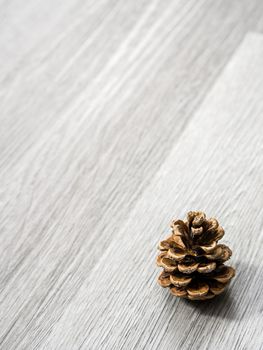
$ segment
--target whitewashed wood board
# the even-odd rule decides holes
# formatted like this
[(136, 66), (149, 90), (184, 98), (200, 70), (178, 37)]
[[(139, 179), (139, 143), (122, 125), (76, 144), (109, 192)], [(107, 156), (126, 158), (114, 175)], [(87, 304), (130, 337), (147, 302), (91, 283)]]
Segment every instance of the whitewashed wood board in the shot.
[[(188, 207), (202, 206), (212, 215), (218, 214), (227, 228), (236, 230), (241, 224), (232, 214), (248, 211), (254, 225), (259, 224), (254, 216), (259, 209), (261, 159), (259, 152), (261, 145), (256, 137), (260, 131), (260, 113), (249, 113), (260, 108), (260, 62), (253, 68), (256, 78), (244, 100), (247, 83), (235, 87), (237, 102), (230, 101), (228, 108), (235, 108), (241, 98), (240, 123), (237, 114), (225, 129), (227, 107), (221, 123), (215, 116), (196, 114), (192, 121), (194, 112), (248, 30), (262, 28), (262, 3), (258, 1), (218, 1), (212, 4), (208, 1), (175, 1), (168, 4), (162, 1), (74, 1), (44, 1), (29, 0), (23, 5), (16, 1), (0, 3), (0, 63), (0, 184), (0, 340), (2, 349), (75, 348), (121, 348), (192, 347), (200, 346), (198, 341), (192, 344), (195, 330), (186, 337), (178, 331), (171, 337), (173, 317), (169, 310), (172, 302), (191, 324), (197, 317), (204, 339), (208, 328), (202, 325), (203, 318), (192, 310), (193, 316), (187, 314), (188, 306), (180, 306), (173, 300), (167, 303), (167, 295), (155, 285), (156, 270), (154, 266), (155, 244), (161, 238), (173, 215), (184, 215)], [(123, 262), (124, 253), (130, 261), (126, 270), (142, 269), (144, 273), (135, 284), (135, 274), (129, 284), (135, 288), (128, 298), (131, 304), (122, 309), (114, 305), (128, 294), (122, 290), (120, 280), (109, 286), (107, 294), (96, 285), (97, 277), (91, 285), (90, 279), (110, 256), (108, 278), (112, 277), (119, 261)], [(195, 151), (207, 148), (213, 150), (212, 138), (220, 142), (219, 163), (213, 160), (211, 170), (200, 156), (195, 182), (189, 186), (194, 175), (187, 166), (174, 167), (175, 161), (184, 156), (192, 160), (190, 139), (197, 140), (198, 120), (212, 136), (201, 132)], [(239, 174), (245, 163), (235, 168), (224, 162), (224, 138), (228, 136), (227, 144), (238, 140), (254, 152), (248, 173)], [(248, 78), (238, 76), (252, 65), (243, 48), (244, 68), (227, 68), (235, 85)], [(102, 298), (113, 293), (105, 316), (100, 308), (96, 317), (89, 303), (97, 305), (96, 298)], [(246, 43), (258, 59), (262, 59), (257, 38), (251, 36)], [(255, 195), (255, 206), (234, 204), (248, 194)], [(140, 233), (144, 243), (138, 256), (129, 251), (136, 242)], [(232, 322), (239, 333), (238, 319), (223, 319), (220, 336)], [(257, 331), (253, 320), (240, 343), (245, 346), (253, 331)], [(252, 118), (248, 123), (247, 140), (241, 142), (236, 135), (244, 133), (246, 118)], [(230, 188), (235, 174), (241, 191)], [(203, 178), (207, 181), (196, 191), (193, 187)], [(218, 108), (219, 101), (214, 105), (206, 100), (207, 109)], [(156, 301), (156, 309), (147, 310), (152, 301)], [(210, 335), (204, 346), (214, 345)], [(221, 199), (212, 204), (212, 194)], [(223, 91), (226, 78), (220, 76)], [(233, 152), (234, 159), (240, 159), (240, 153)], [(227, 95), (224, 90), (220, 95), (223, 101)], [(120, 254), (119, 258), (113, 252), (113, 246)], [(172, 172), (166, 180), (165, 171)], [(204, 187), (207, 192), (199, 199)], [(214, 184), (220, 173), (223, 177)], [(237, 244), (235, 240), (229, 239), (230, 243)], [(143, 276), (150, 280), (143, 283)], [(131, 302), (132, 294), (137, 301)]]
[[(82, 286), (44, 344), (45, 349), (55, 348), (126, 349), (137, 348), (158, 349), (214, 349), (261, 349), (263, 338), (261, 333), (263, 300), (261, 294), (263, 286), (262, 273), (263, 268), (261, 246), (263, 242), (262, 221), (263, 121), (262, 115), (263, 109), (263, 36), (255, 34), (249, 34), (183, 133), (158, 173), (141, 196), (124, 226), (109, 244), (107, 250), (87, 277)], [(225, 241), (233, 248), (234, 254), (232, 262), (237, 268), (237, 275), (228, 292), (217, 300), (198, 305), (173, 298), (156, 284), (157, 270), (155, 266), (156, 246), (159, 239), (166, 236), (169, 222), (173, 217), (181, 217), (190, 209), (203, 209), (209, 215), (218, 217), (226, 230)]]

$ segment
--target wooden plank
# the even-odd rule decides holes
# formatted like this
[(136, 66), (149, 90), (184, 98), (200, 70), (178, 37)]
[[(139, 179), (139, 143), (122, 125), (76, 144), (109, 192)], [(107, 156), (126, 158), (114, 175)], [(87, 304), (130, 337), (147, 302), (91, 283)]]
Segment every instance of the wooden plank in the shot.
[[(106, 112), (119, 101), (124, 91), (129, 92), (125, 102), (130, 110), (134, 109), (134, 104), (129, 101), (140, 87), (151, 90), (153, 85), (158, 99), (170, 99), (177, 95), (180, 102), (180, 111), (176, 112), (187, 118), (188, 111), (193, 110), (241, 40), (250, 27), (262, 27), (261, 16), (263, 5), (257, 1), (248, 1), (241, 8), (239, 0), (228, 2), (221, 0), (211, 6), (210, 1), (186, 2), (178, 0), (168, 6), (162, 1), (127, 1), (124, 7), (122, 1), (55, 1), (30, 1), (22, 7), (20, 1), (4, 2), (0, 5), (2, 17), (0, 24), (0, 92), (1, 122), (0, 137), (0, 173), (13, 167), (25, 157), (44, 135), (49, 135), (56, 123), (67, 125), (72, 117), (72, 113), (78, 121), (85, 114), (89, 114), (89, 119), (100, 114), (98, 118), (104, 119)], [(166, 84), (164, 78), (173, 79), (173, 88), (168, 95), (162, 85)], [(171, 119), (172, 127), (176, 128), (177, 120)], [(144, 101), (138, 100), (136, 106), (140, 105)], [(126, 116), (124, 110), (118, 116)]]
[[(0, 172), (6, 171), (17, 163), (31, 149), (32, 145), (37, 144), (45, 132), (49, 133), (56, 124), (60, 126), (71, 118), (70, 111), (82, 102), (84, 94), (85, 105), (75, 113), (81, 115), (92, 107), (95, 99), (101, 89), (108, 87), (107, 80), (100, 81), (100, 75), (105, 76), (111, 62), (118, 55), (123, 45), (123, 40), (128, 46), (130, 33), (136, 33), (136, 29), (153, 9), (146, 1), (141, 1), (139, 14), (133, 1), (127, 1), (125, 8), (120, 1), (67, 1), (29, 1), (20, 8), (19, 1), (2, 4), (1, 9), (4, 19), (0, 24), (0, 44), (2, 48), (0, 55), (0, 99), (2, 113), (0, 117), (1, 127), (0, 142), (1, 168)], [(125, 26), (122, 31), (118, 30), (125, 17)]]
[[(263, 267), (261, 246), (263, 242), (262, 227), (262, 200), (263, 142), (262, 138), (263, 84), (262, 64), (263, 58), (263, 35), (249, 34), (186, 129), (180, 136), (180, 141), (173, 149), (165, 162), (137, 203), (124, 226), (114, 238), (101, 259), (92, 271), (88, 271), (83, 285), (41, 348), (46, 349), (55, 348), (128, 349), (194, 349), (203, 348), (260, 349), (263, 341), (261, 331), (263, 302), (260, 296), (263, 285), (261, 277)], [(173, 298), (156, 284), (157, 271), (155, 261), (157, 241), (166, 235), (169, 220), (174, 217), (182, 217), (188, 209), (203, 209), (210, 215), (217, 216), (226, 230), (225, 240), (233, 248), (234, 254), (232, 262), (237, 268), (237, 275), (228, 293), (214, 301), (198, 305)]]
[[(255, 1), (246, 2), (244, 19), (239, 1), (228, 3), (221, 1), (211, 7), (210, 1), (176, 1), (168, 7), (164, 1), (149, 2), (123, 1), (75, 2), (56, 2), (50, 14), (51, 1), (28, 2), (22, 12), (18, 1), (1, 3), (2, 8), (10, 6), (6, 22), (1, 22), (1, 111), (0, 164), (1, 198), (0, 275), (1, 297), (1, 341), (9, 348), (35, 347), (44, 341), (86, 278), (87, 272), (93, 268), (128, 217), (131, 209), (178, 139), (195, 109), (251, 24), (260, 20), (262, 5)], [(9, 32), (13, 39), (9, 40)]]
[[(92, 249), (93, 253), (90, 263), (90, 269), (103, 252), (108, 243), (126, 218), (137, 197), (147, 184), (166, 156), (198, 104), (239, 40), (247, 24), (237, 30), (232, 25), (240, 16), (240, 8), (233, 5), (231, 19), (227, 23), (230, 34), (226, 38), (226, 32), (212, 31), (214, 24), (226, 19), (224, 3), (210, 7), (206, 1), (184, 5), (179, 1), (168, 8), (161, 2), (153, 3), (135, 23), (123, 45), (119, 44), (116, 54), (96, 81), (86, 89), (77, 92), (78, 96), (72, 105), (66, 107), (55, 126), (48, 126), (36, 119), (35, 104), (29, 103), (30, 119), (27, 111), (17, 119), (17, 114), (7, 113), (6, 129), (2, 129), (4, 134), (11, 132), (3, 142), (3, 152), (7, 151), (7, 157), (2, 154), (2, 164), (0, 168), (2, 188), (2, 224), (4, 233), (0, 239), (3, 251), (2, 276), (0, 283), (5, 286), (16, 269), (30, 252), (38, 251), (50, 232), (56, 230), (57, 234), (53, 249), (67, 236), (76, 238), (76, 246), (86, 243), (86, 249)], [(46, 120), (49, 107), (55, 110), (49, 95), (44, 94), (42, 119)], [(29, 96), (41, 79), (37, 72), (47, 71), (42, 66), (31, 74), (34, 82), (30, 87)], [(79, 74), (83, 72), (82, 61), (88, 48), (67, 67), (81, 66)], [(20, 100), (13, 94), (10, 105), (15, 110), (17, 102), (21, 107), (28, 95), (22, 96)], [(43, 63), (47, 69), (52, 69), (54, 57), (47, 56), (47, 63)], [(250, 2), (246, 9), (257, 16), (256, 5)], [(50, 46), (46, 46), (41, 53), (44, 57)], [(73, 222), (80, 226), (72, 232)], [(55, 96), (60, 96), (60, 91), (55, 87)], [(19, 132), (12, 132), (12, 123)], [(216, 39), (218, 44), (207, 45)], [(36, 96), (42, 99), (43, 94), (38, 92)], [(192, 23), (191, 28), (187, 28), (187, 23)], [(28, 128), (23, 124), (28, 120)], [(16, 211), (16, 221), (12, 216)], [(100, 57), (100, 50), (95, 54)], [(69, 79), (67, 86), (72, 86)], [(37, 111), (42, 110), (37, 104)], [(74, 37), (78, 39), (77, 30)], [(13, 123), (12, 118), (19, 120)], [(23, 90), (19, 84), (19, 91)]]

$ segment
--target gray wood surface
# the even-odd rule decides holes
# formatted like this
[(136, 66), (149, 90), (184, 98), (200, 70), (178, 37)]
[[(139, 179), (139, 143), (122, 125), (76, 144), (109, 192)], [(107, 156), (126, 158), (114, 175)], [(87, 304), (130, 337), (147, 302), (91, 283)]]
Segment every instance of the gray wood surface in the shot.
[[(248, 31), (261, 31), (263, 2), (255, 1), (172, 1), (86, 1), (28, 1), (24, 4), (16, 0), (0, 3), (0, 107), (0, 209), (0, 339), (1, 349), (156, 349), (263, 349), (261, 332), (263, 304), (262, 297), (262, 244), (263, 92), (263, 36)], [(228, 293), (214, 301), (198, 305), (173, 298), (155, 283), (159, 270), (155, 267), (157, 241), (166, 235), (172, 217), (183, 217), (189, 209), (202, 209), (212, 216), (217, 216), (226, 230), (225, 240), (234, 249), (233, 265), (237, 266), (237, 276)]]

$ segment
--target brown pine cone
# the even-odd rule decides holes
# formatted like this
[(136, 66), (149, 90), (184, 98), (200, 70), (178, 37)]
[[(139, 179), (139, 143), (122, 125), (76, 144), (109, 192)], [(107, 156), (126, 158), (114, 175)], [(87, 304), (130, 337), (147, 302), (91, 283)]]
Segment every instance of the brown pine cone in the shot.
[(223, 292), (231, 279), (235, 274), (235, 270), (231, 267), (223, 264), (231, 257), (232, 251), (225, 245), (216, 243), (224, 236), (224, 231), (215, 218), (206, 219), (205, 213), (199, 211), (197, 212), (189, 212), (186, 221), (178, 220), (173, 221), (171, 225), (172, 233), (167, 239), (159, 243), (160, 254), (157, 258), (157, 265), (163, 267), (164, 271), (160, 275), (158, 279), (159, 284), (163, 287), (169, 287), (172, 294), (176, 296), (194, 300), (203, 300), (210, 299)]

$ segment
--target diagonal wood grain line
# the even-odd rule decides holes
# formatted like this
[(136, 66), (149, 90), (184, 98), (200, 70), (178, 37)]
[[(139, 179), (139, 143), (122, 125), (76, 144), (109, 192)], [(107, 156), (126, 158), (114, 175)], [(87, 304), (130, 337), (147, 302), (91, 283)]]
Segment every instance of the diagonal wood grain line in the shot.
[[(210, 348), (229, 346), (234, 349), (250, 347), (260, 349), (260, 340), (253, 340), (255, 335), (262, 340), (259, 329), (255, 327), (262, 318), (260, 311), (263, 304), (254, 298), (254, 293), (259, 293), (262, 288), (262, 281), (259, 277), (263, 267), (260, 255), (260, 247), (263, 241), (263, 236), (258, 234), (262, 225), (262, 173), (263, 169), (262, 148), (263, 77), (261, 73), (261, 64), (263, 57), (263, 36), (250, 33), (185, 131), (184, 138), (174, 149), (130, 215), (125, 226), (114, 239), (107, 251), (89, 275), (79, 292), (53, 330), (48, 340), (42, 348), (67, 348), (68, 342), (78, 348), (79, 344), (92, 348), (136, 348), (145, 348), (152, 336), (150, 349), (154, 349), (161, 342), (163, 348), (175, 348), (195, 349), (205, 345)], [(230, 240), (236, 254), (233, 260), (237, 264), (238, 276), (232, 286), (230, 295), (226, 294), (217, 302), (204, 307), (165, 298), (153, 279), (146, 284), (148, 274), (152, 274), (154, 268), (153, 263), (155, 252), (154, 247), (159, 238), (157, 232), (166, 225), (166, 221), (175, 211), (182, 215), (189, 207), (200, 207), (218, 215), (227, 229), (226, 239)], [(165, 320), (170, 311), (169, 306), (176, 307), (176, 316), (163, 334), (162, 327), (166, 327)], [(228, 327), (221, 325), (221, 317), (228, 319)], [(163, 316), (161, 311), (166, 301), (167, 311)], [(257, 244), (247, 246), (249, 238)], [(131, 331), (125, 338), (123, 332), (127, 332), (127, 326)], [(246, 337), (239, 337), (246, 330)], [(160, 331), (152, 333), (152, 327)], [(203, 325), (198, 329), (194, 325)], [(158, 334), (162, 334), (161, 341)]]

